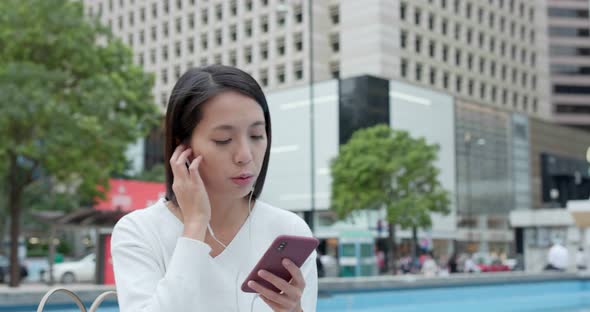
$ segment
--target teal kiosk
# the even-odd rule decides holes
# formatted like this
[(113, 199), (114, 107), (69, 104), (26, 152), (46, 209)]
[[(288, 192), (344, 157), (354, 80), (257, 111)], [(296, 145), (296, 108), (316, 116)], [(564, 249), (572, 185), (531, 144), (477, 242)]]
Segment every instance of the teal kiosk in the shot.
[(358, 230), (354, 231), (341, 231), (338, 242), (340, 277), (372, 276), (377, 275), (377, 267), (375, 254), (373, 233), (370, 231), (365, 231)]

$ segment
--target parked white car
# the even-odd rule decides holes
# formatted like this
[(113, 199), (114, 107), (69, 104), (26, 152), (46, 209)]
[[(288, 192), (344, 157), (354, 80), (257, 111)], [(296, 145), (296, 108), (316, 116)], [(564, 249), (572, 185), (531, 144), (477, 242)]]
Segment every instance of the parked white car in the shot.
[[(92, 253), (77, 261), (71, 261), (55, 264), (53, 269), (55, 280), (65, 284), (80, 282), (91, 282), (95, 280), (96, 262), (95, 254)], [(41, 270), (40, 274), (41, 276), (41, 280), (45, 281), (49, 280), (49, 273), (45, 270)]]

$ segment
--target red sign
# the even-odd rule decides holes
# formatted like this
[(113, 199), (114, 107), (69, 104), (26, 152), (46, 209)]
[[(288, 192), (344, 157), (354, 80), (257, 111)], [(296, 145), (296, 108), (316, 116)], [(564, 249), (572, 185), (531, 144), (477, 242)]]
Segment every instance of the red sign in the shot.
[(99, 200), (95, 206), (95, 209), (100, 210), (120, 210), (126, 212), (135, 210), (145, 208), (155, 203), (160, 198), (164, 197), (165, 193), (165, 184), (161, 183), (140, 181), (136, 180), (110, 179), (110, 189), (106, 195), (106, 200)]
[(104, 238), (104, 274), (103, 278), (104, 278), (103, 283), (107, 285), (114, 285), (115, 281), (112, 261), (111, 252), (111, 234), (107, 234)]

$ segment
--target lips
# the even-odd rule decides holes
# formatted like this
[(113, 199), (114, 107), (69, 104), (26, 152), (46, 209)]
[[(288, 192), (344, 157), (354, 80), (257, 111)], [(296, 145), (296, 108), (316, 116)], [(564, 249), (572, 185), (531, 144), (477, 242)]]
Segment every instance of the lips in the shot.
[(241, 175), (231, 178), (232, 182), (233, 182), (238, 185), (241, 186), (249, 185), (254, 180), (254, 176), (250, 174), (241, 174)]

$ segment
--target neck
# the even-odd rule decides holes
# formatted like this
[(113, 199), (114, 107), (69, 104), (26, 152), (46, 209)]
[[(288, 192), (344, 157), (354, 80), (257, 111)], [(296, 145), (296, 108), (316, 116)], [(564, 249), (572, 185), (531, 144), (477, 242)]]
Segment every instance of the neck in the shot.
[[(237, 199), (229, 198), (226, 196), (213, 196), (209, 196), (211, 207), (211, 216), (210, 225), (217, 231), (222, 231), (240, 226), (243, 222), (249, 213), (248, 198)], [(255, 203), (252, 201), (251, 206)]]

